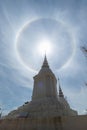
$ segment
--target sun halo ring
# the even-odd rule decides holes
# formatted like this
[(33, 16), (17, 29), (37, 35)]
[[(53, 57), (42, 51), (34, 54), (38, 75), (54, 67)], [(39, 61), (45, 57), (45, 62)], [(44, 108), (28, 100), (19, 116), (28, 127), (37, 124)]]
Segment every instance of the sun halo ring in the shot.
[[(23, 66), (27, 69), (32, 72), (38, 72), (36, 70), (30, 67), (29, 68), (29, 64), (28, 66), (25, 62), (24, 64), (23, 58), (22, 60), (19, 50), (18, 52), (18, 40), (21, 34), (25, 28), (31, 24), (31, 23), (37, 21), (35, 20), (40, 20), (37, 18), (26, 22), (18, 31), (16, 35), (15, 42), (15, 48), (18, 59)], [(74, 36), (70, 36), (72, 37), (73, 51), (70, 57), (66, 62), (64, 65), (61, 65), (63, 66), (59, 69), (56, 70), (60, 70), (68, 66), (69, 63), (71, 62), (72, 58), (75, 54), (76, 46), (76, 42)], [(53, 19), (56, 21), (58, 21), (58, 20)], [(69, 32), (70, 34), (70, 29)], [(42, 19), (43, 19), (43, 18), (42, 17)], [(59, 22), (60, 22), (61, 21), (59, 21)], [(62, 24), (63, 24), (63, 23), (62, 22)], [(68, 26), (68, 28), (69, 28), (69, 27)]]

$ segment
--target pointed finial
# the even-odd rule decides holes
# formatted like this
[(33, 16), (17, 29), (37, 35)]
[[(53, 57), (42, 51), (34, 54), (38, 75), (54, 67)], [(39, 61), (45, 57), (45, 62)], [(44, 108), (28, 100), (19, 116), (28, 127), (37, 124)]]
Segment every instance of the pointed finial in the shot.
[(46, 49), (45, 51), (45, 57), (46, 55)]
[(46, 52), (45, 54), (44, 61), (42, 67), (43, 68), (44, 67), (48, 67), (49, 69), (48, 60), (47, 62)]
[[(60, 85), (60, 81), (59, 83), (59, 97), (64, 97), (64, 95)], [(59, 77), (58, 80), (59, 82)]]

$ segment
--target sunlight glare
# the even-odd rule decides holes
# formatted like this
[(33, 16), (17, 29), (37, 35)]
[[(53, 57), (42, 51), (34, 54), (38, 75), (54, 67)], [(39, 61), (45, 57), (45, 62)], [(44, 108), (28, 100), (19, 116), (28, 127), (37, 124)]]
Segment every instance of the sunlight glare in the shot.
[(50, 55), (52, 52), (52, 43), (49, 41), (51, 40), (45, 39), (41, 40), (40, 39), (38, 46), (38, 51), (42, 56), (46, 54), (46, 55)]

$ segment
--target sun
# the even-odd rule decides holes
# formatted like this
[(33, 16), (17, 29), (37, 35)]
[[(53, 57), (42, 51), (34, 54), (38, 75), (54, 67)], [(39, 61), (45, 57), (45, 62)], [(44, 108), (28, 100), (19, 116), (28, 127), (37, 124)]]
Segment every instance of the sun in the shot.
[(44, 39), (40, 39), (38, 42), (38, 45), (37, 50), (40, 55), (42, 55), (42, 56), (46, 54), (47, 55), (51, 55), (52, 51), (52, 44), (50, 40), (46, 38), (42, 38)]
[[(15, 41), (15, 49), (16, 55), (20, 63), (27, 69), (32, 72), (36, 71), (38, 68), (39, 67), (38, 64), (39, 63), (46, 53), (47, 59), (51, 61), (51, 63), (55, 69), (56, 70), (67, 68), (70, 63), (72, 60), (75, 54), (76, 50), (76, 38), (67, 24), (57, 20), (48, 18), (49, 19), (43, 18), (39, 18), (41, 19), (37, 19), (26, 22), (19, 30), (17, 33)], [(37, 57), (38, 59), (38, 63), (37, 62)], [(54, 58), (55, 57), (57, 58)]]

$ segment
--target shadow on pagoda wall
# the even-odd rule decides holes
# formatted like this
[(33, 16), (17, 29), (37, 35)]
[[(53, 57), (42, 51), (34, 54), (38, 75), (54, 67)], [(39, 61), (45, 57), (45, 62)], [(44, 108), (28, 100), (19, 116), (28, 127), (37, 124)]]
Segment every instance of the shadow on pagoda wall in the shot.
[(4, 119), (0, 120), (0, 130), (87, 130), (87, 115), (81, 115), (83, 116), (79, 116), (63, 117), (58, 117), (50, 118), (46, 118), (40, 119), (42, 118), (34, 119), (28, 118), (24, 118), (8, 119)]

